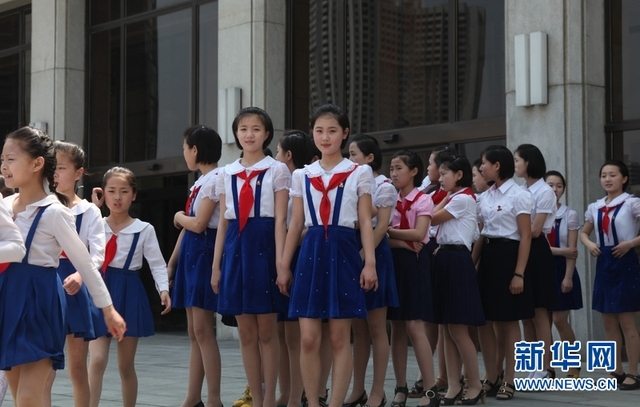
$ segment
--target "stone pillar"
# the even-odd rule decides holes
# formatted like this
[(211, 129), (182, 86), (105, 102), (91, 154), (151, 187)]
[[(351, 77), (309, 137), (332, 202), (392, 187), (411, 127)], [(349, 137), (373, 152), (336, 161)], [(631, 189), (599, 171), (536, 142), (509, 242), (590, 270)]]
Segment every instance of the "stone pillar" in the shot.
[[(284, 130), (285, 116), (285, 78), (286, 56), (286, 0), (218, 0), (219, 14), (219, 42), (218, 85), (219, 89), (234, 87), (241, 88), (241, 107), (256, 106), (265, 109), (272, 119), (275, 131), (275, 135), (271, 148), (274, 154), (277, 141)], [(223, 165), (233, 161), (239, 157), (240, 152), (233, 142), (223, 146), (223, 155), (219, 164)], [(218, 316), (217, 333), (218, 339), (237, 339), (237, 329), (224, 326)], [(229, 133), (232, 141), (231, 129), (218, 129), (221, 135)]]
[[(605, 19), (604, 1), (600, 0), (585, 1), (577, 0), (506, 0), (506, 84), (507, 144), (512, 150), (522, 143), (533, 143), (540, 148), (545, 157), (548, 170), (554, 169), (563, 173), (567, 180), (567, 192), (565, 198), (568, 205), (577, 211), (581, 220), (587, 205), (604, 195), (599, 183), (598, 171), (606, 156), (604, 125), (605, 121)], [(517, 108), (515, 101), (514, 35), (542, 31), (548, 33), (548, 105)], [(572, 324), (578, 340), (604, 340), (601, 316), (591, 310), (591, 302), (595, 261), (579, 242), (579, 255), (577, 266), (582, 282), (584, 305), (582, 310), (572, 313)]]
[(82, 145), (84, 140), (85, 90), (85, 0), (32, 0), (32, 29), (31, 122), (46, 122), (50, 134), (56, 139), (64, 139)]

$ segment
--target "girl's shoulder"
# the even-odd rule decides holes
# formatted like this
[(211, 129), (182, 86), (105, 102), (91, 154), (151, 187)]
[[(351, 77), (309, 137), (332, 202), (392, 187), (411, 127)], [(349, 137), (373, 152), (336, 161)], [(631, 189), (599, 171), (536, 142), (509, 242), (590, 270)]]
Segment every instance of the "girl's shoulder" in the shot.
[[(135, 218), (133, 222), (129, 225), (118, 232), (118, 234), (134, 234), (143, 232), (146, 228), (150, 231), (154, 230), (153, 226), (149, 223), (136, 218)], [(108, 223), (106, 217), (102, 219), (104, 220), (105, 230), (108, 234), (109, 232), (113, 233), (113, 232)]]

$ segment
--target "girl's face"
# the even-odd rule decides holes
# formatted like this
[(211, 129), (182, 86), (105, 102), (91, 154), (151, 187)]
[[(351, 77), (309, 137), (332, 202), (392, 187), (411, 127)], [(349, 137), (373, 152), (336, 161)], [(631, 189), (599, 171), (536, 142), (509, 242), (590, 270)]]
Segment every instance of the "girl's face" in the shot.
[(565, 190), (565, 186), (561, 178), (557, 176), (553, 175), (551, 175), (546, 178), (546, 182), (553, 190), (558, 200), (559, 200), (562, 195), (563, 195)]
[(524, 178), (527, 176), (527, 162), (518, 155), (517, 151), (514, 155), (515, 170), (515, 174), (517, 177)]
[(439, 171), (440, 176), (439, 181), (443, 189), (448, 192), (455, 192), (461, 188), (456, 184), (459, 182), (463, 175), (462, 171), (453, 172), (452, 170), (448, 169), (445, 165), (441, 165)]
[(185, 139), (183, 142), (183, 156), (188, 167), (190, 171), (196, 171), (198, 168), (196, 163), (197, 159), (197, 146), (189, 147)]
[(239, 122), (236, 136), (245, 153), (250, 153), (264, 150), (263, 149), (263, 145), (269, 135), (261, 119), (258, 115), (249, 115), (242, 118)]
[(374, 158), (373, 154), (370, 154), (366, 157), (363, 152), (358, 148), (357, 142), (352, 142), (349, 146), (349, 155), (351, 161), (360, 165), (368, 164), (372, 162)]
[(438, 182), (440, 175), (438, 166), (436, 164), (435, 160), (436, 154), (432, 153), (429, 158), (429, 164), (427, 170), (428, 176), (431, 182)]
[(323, 157), (338, 154), (340, 154), (342, 140), (346, 139), (349, 133), (349, 129), (343, 129), (334, 117), (328, 115), (317, 118), (313, 128), (313, 136), (315, 145), (321, 152)]
[(23, 150), (19, 140), (11, 139), (6, 139), (3, 147), (2, 154), (0, 158), (2, 162), (1, 168), (1, 172), (5, 179), (6, 186), (10, 188), (19, 188), (31, 181), (34, 173), (38, 173), (42, 168), (44, 164), (44, 160), (42, 157), (34, 158), (30, 156), (27, 152)]
[(410, 186), (414, 186), (414, 178), (417, 174), (418, 168), (410, 169), (402, 158), (398, 157), (392, 159), (390, 169), (390, 176), (393, 184), (396, 188), (401, 189)]
[(282, 148), (281, 143), (278, 143), (276, 150), (276, 155), (275, 159), (280, 162), (284, 163), (288, 165), (292, 158), (291, 156), (291, 152), (290, 151), (286, 151)]
[(104, 188), (104, 196), (106, 205), (112, 213), (128, 213), (130, 207), (132, 203), (136, 198), (136, 194), (133, 190), (127, 178), (124, 174), (115, 173), (109, 178)]
[(480, 169), (483, 179), (484, 177), (485, 182), (494, 181), (494, 182), (499, 180), (499, 172), (500, 166), (499, 162), (493, 163), (487, 160), (483, 154), (482, 160), (482, 164)]
[(489, 186), (483, 177), (478, 167), (474, 166), (472, 169), (472, 178), (474, 189), (478, 192), (483, 192), (490, 188), (489, 187)]
[(622, 192), (623, 184), (628, 181), (628, 177), (622, 175), (618, 166), (614, 165), (607, 165), (602, 168), (600, 180), (602, 188), (608, 193), (615, 193)]
[(73, 164), (69, 155), (58, 151), (56, 154), (56, 161), (57, 159), (56, 169), (54, 175), (54, 180), (56, 184), (56, 188), (59, 192), (74, 191), (75, 189), (76, 182), (81, 179), (84, 171), (83, 168), (76, 169), (74, 164)]

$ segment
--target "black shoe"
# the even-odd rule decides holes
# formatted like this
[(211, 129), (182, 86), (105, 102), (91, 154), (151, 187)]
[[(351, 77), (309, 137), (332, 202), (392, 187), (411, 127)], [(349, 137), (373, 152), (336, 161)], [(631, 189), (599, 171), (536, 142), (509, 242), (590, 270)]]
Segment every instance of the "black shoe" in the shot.
[(368, 404), (367, 404), (361, 407), (385, 407), (385, 406), (387, 402), (386, 395), (383, 394), (383, 397), (381, 401), (380, 405), (376, 406), (372, 406)]
[(203, 402), (204, 401), (201, 401), (197, 403), (194, 407), (205, 407), (205, 406)]
[(363, 407), (365, 406), (368, 399), (366, 391), (366, 389), (362, 394), (356, 401), (352, 402), (345, 402), (341, 405), (344, 407), (355, 407), (359, 406)]
[(484, 389), (481, 389), (477, 396), (474, 398), (463, 397), (456, 403), (459, 405), (475, 405), (479, 400), (483, 404), (485, 404), (486, 400), (486, 393)]
[(461, 388), (459, 392), (453, 397), (452, 398), (448, 398), (441, 394), (440, 403), (440, 405), (453, 405), (457, 402), (456, 401), (463, 397), (462, 396), (465, 388)]
[(400, 402), (394, 401), (392, 401), (390, 407), (405, 407), (408, 396), (409, 391), (405, 383), (405, 386), (401, 387), (395, 387), (394, 394), (394, 396), (399, 393), (403, 394), (405, 397), (404, 401)]
[(490, 381), (486, 379), (481, 381), (482, 383), (483, 389), (485, 392), (486, 396), (490, 397), (494, 397), (498, 394), (501, 384), (500, 374), (496, 380), (495, 384)]
[(626, 377), (634, 380), (634, 382), (630, 384), (625, 384), (624, 382), (620, 383), (619, 384), (618, 388), (621, 390), (635, 390), (639, 388), (640, 388), (640, 376), (638, 376), (627, 374)]
[(433, 386), (432, 388), (426, 391), (425, 390), (424, 397), (428, 397), (429, 401), (430, 402), (426, 405), (419, 405), (416, 407), (435, 407), (440, 405), (440, 400), (439, 391), (437, 386)]

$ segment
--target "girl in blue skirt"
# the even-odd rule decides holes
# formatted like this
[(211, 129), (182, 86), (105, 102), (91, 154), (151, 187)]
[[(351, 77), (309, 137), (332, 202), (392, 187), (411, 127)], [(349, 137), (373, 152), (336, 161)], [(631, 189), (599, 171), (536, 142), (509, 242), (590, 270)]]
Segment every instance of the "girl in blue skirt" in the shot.
[[(130, 216), (129, 209), (136, 197), (137, 185), (135, 176), (130, 170), (120, 167), (113, 167), (104, 174), (103, 181), (103, 191), (104, 201), (111, 214), (103, 220), (106, 234), (105, 259), (101, 269), (104, 279), (113, 299), (115, 308), (129, 321), (128, 330), (123, 340), (118, 343), (118, 366), (122, 384), (123, 406), (132, 407), (136, 404), (138, 388), (137, 378), (135, 370), (135, 355), (139, 338), (155, 335), (154, 322), (149, 301), (138, 272), (142, 268), (144, 256), (148, 263), (164, 308), (162, 316), (171, 310), (171, 300), (168, 290), (168, 279), (165, 262), (159, 247), (155, 231), (152, 225)], [(96, 323), (95, 331), (98, 338), (90, 343), (90, 356), (89, 377), (91, 389), (91, 407), (98, 407), (102, 389), (102, 379), (108, 362), (110, 339), (103, 325)]]
[(7, 370), (7, 375), (16, 406), (43, 405), (46, 380), (52, 369), (61, 369), (64, 365), (63, 347), (67, 331), (66, 322), (66, 298), (62, 288), (72, 290), (73, 284), (67, 280), (63, 286), (56, 271), (62, 250), (78, 270), (92, 297), (95, 305), (103, 308), (106, 327), (120, 340), (126, 329), (125, 323), (113, 306), (109, 293), (85, 245), (79, 238), (71, 211), (60, 202), (67, 203), (66, 197), (61, 194), (51, 195), (45, 189), (45, 185), (55, 192), (54, 177), (56, 162), (53, 140), (42, 131), (31, 127), (24, 127), (6, 136), (2, 154), (2, 172), (8, 187), (19, 188), (20, 193), (4, 199), (4, 203), (12, 216), (24, 240), (27, 251), (21, 262), (12, 262), (0, 276), (0, 369)]
[[(591, 255), (597, 258), (592, 304), (592, 309), (602, 313), (606, 341), (615, 341), (617, 345), (616, 360), (616, 371), (609, 374), (618, 380), (618, 388), (622, 390), (634, 390), (640, 388), (640, 377), (638, 373), (638, 364), (640, 360), (640, 339), (635, 323), (635, 312), (640, 310), (640, 264), (634, 248), (640, 245), (638, 234), (638, 220), (640, 220), (640, 199), (625, 192), (629, 184), (629, 169), (622, 161), (609, 160), (600, 168), (600, 182), (607, 195), (589, 205), (585, 214), (585, 223), (579, 238)], [(622, 335), (624, 335), (625, 348), (629, 362), (628, 374), (624, 374), (621, 359)], [(596, 230), (596, 242), (592, 242), (588, 237)]]
[[(354, 383), (351, 394), (344, 402), (352, 407), (365, 403), (371, 406), (380, 406), (386, 404), (386, 398), (384, 392), (384, 384), (389, 358), (389, 344), (386, 327), (387, 307), (398, 307), (398, 299), (393, 266), (393, 258), (386, 234), (389, 225), (391, 214), (396, 202), (397, 192), (391, 181), (385, 176), (379, 173), (383, 158), (376, 139), (367, 135), (357, 135), (352, 140), (349, 146), (350, 159), (355, 163), (371, 167), (375, 179), (376, 189), (373, 195), (373, 203), (377, 214), (372, 220), (374, 231), (374, 243), (376, 247), (376, 268), (378, 280), (378, 291), (369, 290), (365, 294), (367, 305), (367, 319), (357, 319), (353, 320), (354, 341), (353, 345), (354, 359)], [(365, 388), (365, 375), (370, 353), (371, 343), (373, 347), (373, 380), (370, 393), (368, 397)]]
[[(373, 232), (371, 224), (372, 196), (375, 186), (370, 166), (360, 166), (342, 157), (341, 149), (346, 145), (350, 126), (347, 115), (336, 105), (324, 105), (317, 109), (311, 120), (314, 142), (322, 154), (322, 159), (293, 173), (291, 193), (293, 197), (292, 215), (277, 283), (283, 293), (288, 294), (291, 280), (291, 262), (303, 229), (307, 227), (294, 273), (289, 312), (289, 317), (299, 317), (301, 336), (301, 354), (302, 378), (310, 407), (318, 407), (319, 387), (321, 372), (320, 348), (322, 319), (328, 319), (333, 352), (333, 374), (330, 407), (341, 407), (347, 392), (352, 369), (350, 334), (352, 318), (366, 318), (365, 291), (377, 288)], [(364, 256), (360, 257), (355, 227), (359, 224)]]
[[(578, 232), (580, 224), (577, 212), (565, 205), (559, 202), (566, 189), (566, 181), (562, 174), (557, 171), (548, 171), (544, 178), (546, 183), (553, 189), (557, 199), (557, 211), (554, 225), (550, 233), (546, 235), (550, 245), (554, 258), (557, 285), (558, 307), (553, 310), (552, 318), (562, 340), (572, 343), (576, 341), (575, 334), (568, 320), (570, 311), (579, 309), (583, 307), (581, 284), (579, 276), (575, 266), (578, 253), (577, 248)], [(566, 377), (579, 377), (579, 368), (570, 368)]]
[(173, 308), (185, 308), (190, 347), (189, 376), (187, 394), (181, 406), (192, 407), (200, 403), (203, 380), (206, 376), (208, 394), (206, 406), (219, 407), (220, 401), (221, 364), (219, 350), (215, 334), (215, 314), (217, 307), (217, 296), (210, 285), (215, 240), (219, 218), (219, 211), (215, 186), (219, 171), (217, 163), (220, 158), (222, 142), (217, 132), (207, 126), (197, 125), (186, 128), (183, 138), (183, 155), (188, 168), (192, 171), (199, 171), (201, 175), (192, 186), (184, 211), (177, 212), (174, 217), (174, 226), (182, 229), (167, 268), (170, 281), (174, 281), (172, 304)]
[[(275, 406), (275, 392), (279, 358), (279, 347), (277, 331), (277, 313), (282, 307), (282, 297), (276, 285), (277, 272), (276, 265), (281, 257), (286, 231), (287, 208), (291, 175), (286, 165), (264, 154), (264, 150), (273, 138), (273, 124), (267, 113), (262, 109), (248, 106), (239, 112), (232, 124), (236, 144), (243, 152), (243, 157), (225, 166), (216, 184), (221, 213), (215, 247), (211, 285), (218, 294), (218, 312), (223, 315), (236, 315), (242, 358), (253, 399), (254, 407)], [(264, 376), (264, 396), (261, 391), (262, 375)]]

